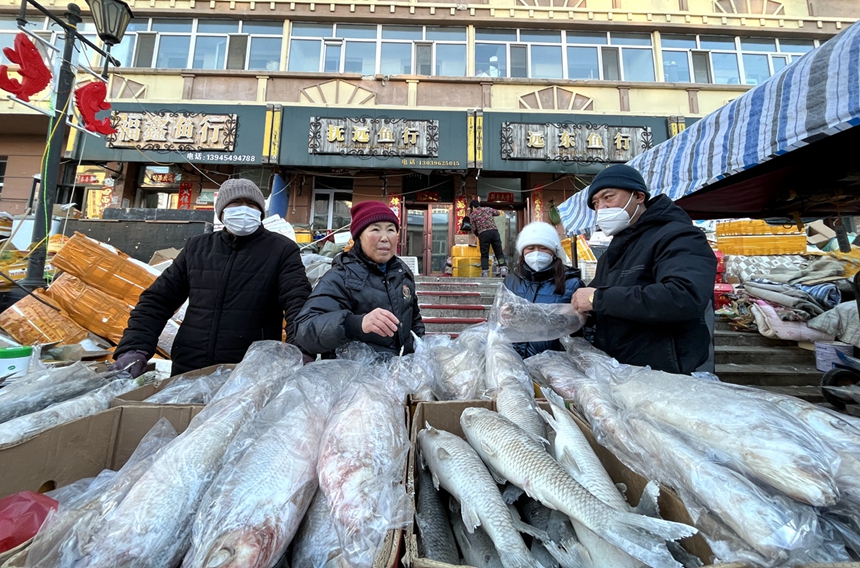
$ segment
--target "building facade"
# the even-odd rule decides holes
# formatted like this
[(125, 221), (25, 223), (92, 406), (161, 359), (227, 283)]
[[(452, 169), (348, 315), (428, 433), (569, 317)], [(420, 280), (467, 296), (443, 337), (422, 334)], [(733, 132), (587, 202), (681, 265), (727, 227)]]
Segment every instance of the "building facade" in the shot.
[[(286, 192), (288, 221), (319, 231), (337, 230), (349, 223), (349, 206), (362, 200), (384, 200), (402, 217), (401, 255), (419, 256), (420, 273), (441, 273), (469, 199), (477, 196), (504, 211), (498, 222), (507, 250), (512, 250), (518, 230), (528, 221), (547, 218), (549, 208), (587, 185), (594, 174), (609, 163), (624, 162), (758, 84), (852, 24), (860, 15), (860, 4), (852, 0), (498, 0), (470, 4), (386, 1), (130, 0), (135, 16), (123, 41), (112, 52), (123, 65), (111, 72), (108, 89), (115, 134), (105, 137), (70, 131), (61, 200), (75, 201), (96, 217), (104, 207), (212, 208), (218, 185), (233, 175), (253, 179), (265, 192)], [(47, 118), (0, 96), (0, 210), (20, 214), (30, 201), (47, 135)], [(16, 1), (0, 0), (0, 47), (10, 45), (16, 31)], [(51, 42), (58, 34), (34, 14), (31, 28)], [(98, 68), (99, 60), (82, 50), (77, 62)], [(41, 94), (41, 105), (46, 107), (51, 93)], [(81, 71), (80, 83), (91, 80)]]

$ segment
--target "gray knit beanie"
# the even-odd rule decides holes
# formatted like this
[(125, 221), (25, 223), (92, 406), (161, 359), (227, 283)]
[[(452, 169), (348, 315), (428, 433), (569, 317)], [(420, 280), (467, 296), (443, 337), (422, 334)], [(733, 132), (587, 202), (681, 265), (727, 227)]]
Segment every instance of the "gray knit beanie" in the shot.
[(224, 182), (220, 187), (215, 208), (217, 218), (220, 220), (224, 209), (228, 205), (233, 201), (244, 198), (254, 202), (259, 208), (262, 213), (265, 213), (265, 199), (261, 191), (255, 183), (247, 179), (233, 178)]

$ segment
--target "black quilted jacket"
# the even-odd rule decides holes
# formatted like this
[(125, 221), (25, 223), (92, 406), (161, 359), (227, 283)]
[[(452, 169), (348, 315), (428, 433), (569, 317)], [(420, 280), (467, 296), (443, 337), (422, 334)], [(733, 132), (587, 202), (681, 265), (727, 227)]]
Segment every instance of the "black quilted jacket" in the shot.
[(139, 303), (132, 313), (115, 356), (130, 350), (141, 350), (149, 354), (155, 353), (158, 337), (166, 322), (187, 298), (190, 306), (172, 347), (173, 375), (215, 364), (240, 362), (252, 342), (265, 339), (280, 341), (285, 318), (288, 341), (294, 343), (296, 332), (295, 319), (311, 291), (297, 245), (289, 239), (260, 227), (254, 234), (238, 238), (225, 230), (192, 238), (168, 269), (141, 295)]
[[(339, 255), (334, 259), (332, 267), (320, 280), (298, 317), (298, 345), (311, 353), (320, 353), (329, 358), (336, 348), (354, 340), (366, 343), (377, 352), (396, 355), (404, 348), (404, 354), (412, 353), (414, 349), (412, 330), (421, 338), (425, 331), (419, 308), (414, 278), (409, 268), (396, 256), (388, 261), (385, 273), (356, 247), (348, 253)], [(376, 308), (383, 308), (393, 313), (400, 322), (398, 333), (391, 337), (385, 337), (375, 334), (366, 334), (361, 331), (361, 321), (363, 316)]]

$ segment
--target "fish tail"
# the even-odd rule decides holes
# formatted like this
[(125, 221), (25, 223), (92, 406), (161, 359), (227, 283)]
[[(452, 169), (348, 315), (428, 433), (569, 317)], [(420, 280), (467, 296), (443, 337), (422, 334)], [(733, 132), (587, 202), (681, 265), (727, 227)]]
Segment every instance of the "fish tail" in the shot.
[(553, 542), (544, 542), (543, 544), (552, 557), (557, 561), (562, 568), (592, 568), (592, 562), (588, 552), (582, 544), (572, 539), (562, 542), (560, 546)]
[(659, 484), (653, 480), (645, 486), (638, 505), (633, 510), (633, 512), (653, 518), (660, 518), (658, 501), (660, 490)]
[(698, 531), (694, 528), (680, 523), (647, 517), (633, 513), (619, 512), (605, 527), (599, 534), (612, 544), (634, 557), (651, 566), (682, 568), (681, 564), (676, 561), (666, 547), (665, 541), (672, 541), (691, 536)]
[(500, 560), (504, 568), (544, 568), (524, 546), (522, 551), (499, 551)]

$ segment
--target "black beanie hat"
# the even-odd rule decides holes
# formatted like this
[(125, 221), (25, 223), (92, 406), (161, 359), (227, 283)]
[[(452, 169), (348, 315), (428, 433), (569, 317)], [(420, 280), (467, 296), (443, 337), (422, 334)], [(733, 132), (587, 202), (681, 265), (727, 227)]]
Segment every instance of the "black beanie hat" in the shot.
[(622, 164), (618, 164), (606, 168), (596, 175), (588, 189), (587, 200), (587, 204), (589, 208), (594, 209), (592, 201), (594, 196), (600, 191), (607, 188), (612, 188), (621, 189), (633, 192), (641, 192), (645, 194), (646, 200), (650, 198), (650, 192), (641, 174), (634, 168), (630, 166)]

